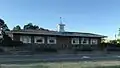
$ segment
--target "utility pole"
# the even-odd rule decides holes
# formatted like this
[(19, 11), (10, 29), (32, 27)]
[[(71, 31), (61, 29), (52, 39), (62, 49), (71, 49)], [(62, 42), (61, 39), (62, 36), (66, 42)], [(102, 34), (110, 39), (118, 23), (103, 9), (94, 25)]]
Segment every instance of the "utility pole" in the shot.
[(116, 33), (115, 35), (115, 40), (117, 40)]

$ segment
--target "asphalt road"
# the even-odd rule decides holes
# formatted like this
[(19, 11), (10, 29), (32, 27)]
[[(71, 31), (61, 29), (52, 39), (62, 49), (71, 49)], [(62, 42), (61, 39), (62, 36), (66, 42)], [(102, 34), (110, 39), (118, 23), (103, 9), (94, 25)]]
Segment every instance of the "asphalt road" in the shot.
[(0, 64), (20, 64), (31, 63), (46, 62), (59, 62), (64, 61), (68, 62), (73, 61), (71, 62), (76, 61), (95, 61), (110, 60), (120, 60), (120, 55), (108, 55), (110, 54), (102, 55), (93, 55), (85, 54), (87, 55), (82, 55), (78, 54), (80, 55), (0, 55)]

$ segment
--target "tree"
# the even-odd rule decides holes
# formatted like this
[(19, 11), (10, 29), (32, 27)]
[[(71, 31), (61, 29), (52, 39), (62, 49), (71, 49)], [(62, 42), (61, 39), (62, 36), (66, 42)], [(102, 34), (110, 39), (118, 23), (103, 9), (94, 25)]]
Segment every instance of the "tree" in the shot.
[(34, 29), (39, 29), (39, 26), (35, 25), (34, 24)]
[(5, 23), (4, 20), (0, 19), (0, 26), (1, 28), (4, 24)]
[(3, 37), (4, 38), (1, 42), (0, 44), (1, 46), (5, 46), (9, 47), (7, 46), (11, 47), (15, 46), (13, 47), (18, 46), (22, 46), (24, 44), (20, 41), (15, 41), (10, 38), (12, 37), (10, 37), (6, 34), (4, 34)]
[(117, 43), (120, 44), (120, 39), (117, 39)]
[(4, 24), (3, 27), (2, 27), (4, 31), (10, 31), (10, 30), (6, 24)]
[(101, 41), (101, 43), (105, 43), (106, 39), (104, 38), (102, 38)]
[(33, 23), (28, 23), (26, 26), (25, 24), (23, 29), (25, 30), (29, 29), (36, 30), (43, 30), (48, 31), (50, 30), (46, 29), (40, 27), (36, 25), (31, 24)]
[(18, 25), (14, 27), (13, 30), (17, 30), (17, 31), (21, 30), (21, 27)]
[(110, 40), (109, 43), (113, 44), (117, 44), (117, 40)]
[(31, 24), (33, 23), (29, 23), (26, 25), (24, 25), (24, 29), (26, 30), (29, 29), (33, 29), (34, 30), (39, 29), (39, 26), (35, 25)]

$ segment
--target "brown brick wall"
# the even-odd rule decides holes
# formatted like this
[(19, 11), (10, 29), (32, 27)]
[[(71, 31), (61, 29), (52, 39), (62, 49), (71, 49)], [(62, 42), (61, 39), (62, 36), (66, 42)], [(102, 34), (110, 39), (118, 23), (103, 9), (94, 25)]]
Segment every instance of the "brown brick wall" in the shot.
[(57, 45), (59, 49), (70, 48), (71, 46), (71, 37), (57, 37)]
[[(49, 46), (52, 46), (53, 45), (47, 44), (47, 37), (56, 37), (56, 40), (57, 40), (57, 44), (55, 44), (53, 47), (57, 48), (57, 49), (64, 49), (64, 48), (68, 48), (70, 49), (76, 45), (73, 45), (71, 44), (71, 38), (75, 38), (75, 37), (62, 37), (62, 36), (44, 36), (44, 35), (38, 35), (38, 36), (41, 36), (45, 38), (45, 44), (44, 45), (46, 45), (46, 46), (49, 45)], [(20, 37), (21, 35), (20, 34), (15, 34), (13, 35), (13, 40), (17, 40), (17, 41), (20, 41)], [(31, 36), (31, 42), (34, 43), (34, 37), (35, 35), (26, 35), (26, 36)], [(100, 44), (100, 42), (101, 41), (100, 38), (95, 38), (98, 39), (99, 42), (98, 42)], [(77, 37), (77, 38), (80, 38), (80, 42), (82, 37)], [(81, 44), (78, 44), (79, 47)], [(91, 39), (90, 37), (89, 39)], [(90, 41), (90, 40), (89, 40)], [(81, 42), (80, 43), (81, 43)], [(90, 45), (90, 44), (89, 45)], [(97, 45), (96, 45), (97, 46)]]

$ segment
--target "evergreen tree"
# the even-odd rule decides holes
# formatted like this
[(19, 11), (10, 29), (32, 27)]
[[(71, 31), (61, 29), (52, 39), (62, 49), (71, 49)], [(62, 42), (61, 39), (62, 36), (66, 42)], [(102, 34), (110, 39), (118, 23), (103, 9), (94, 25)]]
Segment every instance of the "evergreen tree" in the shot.
[(21, 27), (18, 25), (14, 27), (13, 30), (17, 30), (17, 31), (21, 30)]
[(31, 23), (29, 23), (26, 25), (24, 25), (24, 30), (31, 29), (35, 30), (40, 28), (38, 27), (40, 26), (34, 25)]
[(3, 31), (10, 31), (10, 30), (6, 24), (4, 24), (2, 28), (3, 28)]

